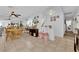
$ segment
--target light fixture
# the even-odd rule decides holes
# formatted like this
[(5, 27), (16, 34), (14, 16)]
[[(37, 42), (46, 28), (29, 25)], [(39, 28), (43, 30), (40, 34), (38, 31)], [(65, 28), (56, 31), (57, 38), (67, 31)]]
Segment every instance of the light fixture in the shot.
[(22, 15), (18, 14), (15, 14), (14, 8), (15, 9), (13, 6), (8, 6), (8, 10), (9, 16), (9, 20), (12, 20), (10, 19), (12, 15), (13, 16), (18, 17)]
[(49, 15), (52, 16), (53, 14), (52, 8), (50, 11), (49, 9)]
[(16, 17), (22, 16), (19, 14), (15, 14), (15, 12), (13, 10), (10, 15), (11, 18), (12, 15)]

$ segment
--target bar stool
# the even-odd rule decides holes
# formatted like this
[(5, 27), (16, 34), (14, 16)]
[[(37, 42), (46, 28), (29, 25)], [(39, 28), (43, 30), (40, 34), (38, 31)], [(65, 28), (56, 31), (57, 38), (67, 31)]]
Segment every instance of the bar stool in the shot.
[(45, 44), (49, 43), (48, 42), (48, 33), (46, 32), (47, 33), (43, 32), (40, 32), (39, 34), (39, 38), (42, 39)]
[(45, 44), (48, 44), (48, 33), (43, 33), (43, 39)]

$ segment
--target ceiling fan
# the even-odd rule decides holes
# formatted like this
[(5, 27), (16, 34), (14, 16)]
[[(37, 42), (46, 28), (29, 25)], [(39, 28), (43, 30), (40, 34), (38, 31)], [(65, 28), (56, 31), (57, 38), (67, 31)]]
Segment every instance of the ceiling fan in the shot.
[(10, 19), (13, 15), (14, 16), (18, 18), (18, 17), (22, 15), (19, 14), (16, 14), (14, 11), (15, 7), (14, 9), (14, 6), (8, 6), (9, 10), (9, 20), (12, 20)]
[(18, 17), (22, 15), (18, 14), (14, 14), (16, 13), (13, 11), (12, 11), (9, 17), (9, 20), (11, 20), (10, 17), (13, 16), (14, 16), (18, 18)]

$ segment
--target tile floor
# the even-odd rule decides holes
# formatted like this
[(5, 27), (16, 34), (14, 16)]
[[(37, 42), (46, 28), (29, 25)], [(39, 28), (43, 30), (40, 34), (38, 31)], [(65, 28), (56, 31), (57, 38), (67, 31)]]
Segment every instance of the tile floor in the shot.
[(25, 33), (18, 39), (12, 40), (8, 40), (6, 43), (5, 38), (6, 37), (0, 37), (0, 51), (3, 52), (74, 52), (74, 37), (73, 36), (71, 37), (72, 36), (67, 36), (67, 35), (63, 37), (65, 38), (60, 38), (56, 37), (54, 41), (48, 41), (48, 42), (47, 46), (43, 41), (43, 40), (36, 37), (33, 37), (26, 33)]

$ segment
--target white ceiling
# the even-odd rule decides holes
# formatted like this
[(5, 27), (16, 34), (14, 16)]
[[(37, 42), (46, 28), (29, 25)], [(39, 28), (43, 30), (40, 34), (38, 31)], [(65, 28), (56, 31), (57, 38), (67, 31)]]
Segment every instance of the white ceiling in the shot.
[(26, 17), (30, 16), (44, 12), (48, 7), (46, 6), (41, 6), (43, 7), (39, 6), (29, 6), (31, 7), (27, 6), (19, 6), (21, 7), (15, 6), (12, 7), (8, 6), (9, 7), (5, 6), (0, 6), (0, 19), (4, 19), (3, 18), (5, 19), (9, 17), (9, 11), (10, 11), (14, 10), (16, 14), (20, 14), (24, 17)]
[[(5, 6), (0, 6), (0, 19), (3, 18), (5, 19), (8, 18), (9, 14), (8, 13), (10, 9), (11, 11), (12, 7), (14, 11), (15, 9), (15, 12), (21, 14), (26, 17), (27, 16), (29, 16), (35, 14), (44, 12), (44, 11), (50, 7), (46, 6), (48, 7), (44, 6), (27, 6), (17, 7), (13, 6), (15, 7)], [(61, 8), (62, 8), (66, 19), (70, 19), (77, 13), (78, 7), (79, 6), (61, 6)]]
[(62, 8), (66, 19), (68, 19), (68, 20), (73, 18), (74, 15), (75, 17), (75, 15), (78, 11), (79, 6), (78, 8), (78, 6), (63, 6)]

